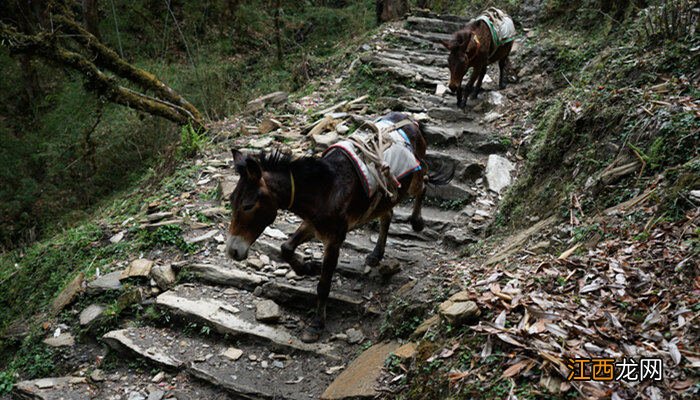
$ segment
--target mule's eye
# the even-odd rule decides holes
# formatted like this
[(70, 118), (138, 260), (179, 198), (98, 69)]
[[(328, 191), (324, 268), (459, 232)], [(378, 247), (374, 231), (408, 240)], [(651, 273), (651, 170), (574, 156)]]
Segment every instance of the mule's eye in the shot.
[(253, 203), (249, 203), (251, 204), (245, 204), (242, 206), (242, 210), (245, 212), (249, 212), (250, 211), (254, 208), (255, 204)]

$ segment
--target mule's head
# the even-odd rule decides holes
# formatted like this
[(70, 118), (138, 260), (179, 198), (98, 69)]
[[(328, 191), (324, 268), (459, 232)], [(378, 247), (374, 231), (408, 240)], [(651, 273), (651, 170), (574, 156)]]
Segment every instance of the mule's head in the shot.
[(469, 54), (469, 50), (473, 48), (474, 39), (475, 37), (472, 32), (466, 32), (460, 31), (455, 34), (452, 40), (442, 40), (441, 43), (445, 48), (449, 50), (448, 63), (450, 73), (449, 88), (455, 94), (457, 90), (461, 86), (463, 78), (466, 73), (470, 63)]
[(263, 176), (263, 171), (259, 160), (253, 156), (247, 156), (236, 150), (232, 150), (235, 166), (240, 178), (230, 198), (232, 214), (229, 230), (230, 236), (226, 245), (226, 252), (228, 256), (238, 261), (246, 259), (250, 247), (257, 239), (268, 225), (273, 223), (277, 214), (278, 206), (269, 189)]

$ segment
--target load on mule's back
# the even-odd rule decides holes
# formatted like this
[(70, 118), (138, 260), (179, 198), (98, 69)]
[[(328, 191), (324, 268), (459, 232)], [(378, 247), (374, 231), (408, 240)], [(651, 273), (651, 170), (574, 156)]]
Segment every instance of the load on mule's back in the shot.
[[(458, 107), (464, 107), (468, 96), (475, 100), (480, 91), (488, 65), (498, 61), (500, 71), (499, 88), (506, 88), (506, 70), (509, 65), (508, 57), (512, 49), (515, 32), (513, 21), (507, 14), (491, 6), (481, 16), (471, 21), (462, 29), (454, 33), (452, 40), (443, 40), (442, 44), (450, 51), (448, 62), (450, 73), (449, 89), (456, 94)], [(462, 81), (469, 68), (473, 68), (471, 76), (465, 88), (462, 88)]]
[[(317, 290), (318, 300), (315, 318), (305, 331), (302, 340), (309, 342), (319, 339), (325, 324), (325, 311), (333, 274), (338, 262), (341, 247), (349, 230), (375, 219), (380, 218), (380, 232), (375, 248), (367, 257), (366, 264), (376, 266), (383, 257), (394, 206), (409, 194), (415, 197), (410, 221), (414, 230), (419, 231), (425, 226), (420, 212), (426, 188), (424, 178), (427, 173), (427, 167), (420, 162), (426, 155), (426, 143), (418, 125), (402, 113), (389, 113), (373, 126), (380, 132), (332, 146), (321, 158), (309, 157), (295, 159), (277, 152), (259, 155), (245, 155), (233, 149), (234, 160), (240, 179), (231, 196), (232, 217), (229, 229), (230, 237), (227, 243), (227, 255), (237, 260), (246, 259), (249, 249), (266, 227), (273, 223), (279, 209), (288, 210), (302, 218), (303, 222), (282, 246), (281, 256), (299, 276), (320, 274)], [(324, 244), (323, 263), (300, 260), (295, 253), (295, 248), (315, 237)], [(453, 171), (446, 174), (429, 174), (428, 183), (447, 183), (452, 175)], [(360, 162), (361, 153), (370, 152), (364, 162)], [(374, 148), (377, 158), (371, 155)]]

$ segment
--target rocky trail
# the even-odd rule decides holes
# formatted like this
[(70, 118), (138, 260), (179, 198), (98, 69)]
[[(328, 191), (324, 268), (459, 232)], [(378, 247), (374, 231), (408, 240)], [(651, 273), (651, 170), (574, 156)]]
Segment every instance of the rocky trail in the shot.
[[(157, 310), (162, 315), (156, 320), (121, 321), (117, 329), (91, 337), (107, 314), (102, 305), (83, 300), (74, 310), (75, 319), (50, 328), (47, 341), (66, 350), (64, 376), (17, 383), (14, 393), (23, 398), (50, 399), (194, 399), (243, 398), (249, 399), (368, 398), (379, 394), (376, 381), (389, 353), (411, 351), (395, 342), (381, 342), (382, 321), (392, 298), (419, 281), (435, 279), (439, 263), (459, 257), (457, 247), (477, 241), (494, 214), (500, 191), (509, 185), (516, 165), (507, 158), (508, 142), (496, 130), (507, 106), (512, 107), (521, 85), (515, 84), (500, 92), (496, 88), (497, 68), (492, 65), (479, 100), (470, 104), (466, 112), (456, 108), (454, 98), (443, 85), (447, 80), (446, 55), (438, 42), (465, 21), (457, 17), (424, 14), (410, 17), (405, 23), (386, 26), (370, 44), (361, 46), (352, 68), (367, 66), (393, 77), (398, 98), (378, 99), (423, 121), (429, 146), (428, 160), (431, 165), (455, 165), (456, 177), (448, 186), (431, 188), (423, 212), (427, 228), (421, 233), (413, 232), (408, 221), (411, 203), (396, 208), (383, 263), (373, 271), (363, 263), (377, 239), (376, 226), (368, 226), (350, 233), (341, 253), (339, 266), (333, 282), (326, 332), (319, 343), (306, 344), (298, 340), (314, 306), (317, 277), (298, 277), (279, 257), (280, 244), (299, 226), (300, 218), (282, 211), (273, 225), (267, 228), (244, 263), (227, 259), (223, 250), (229, 215), (225, 204), (237, 180), (231, 165), (230, 146), (254, 149), (285, 147), (297, 154), (317, 154), (345, 133), (353, 118), (375, 118), (382, 113), (370, 114), (364, 98), (334, 104), (327, 101), (341, 87), (350, 70), (328, 82), (312, 95), (292, 100), (280, 92), (251, 102), (247, 113), (212, 125), (217, 145), (196, 161), (201, 171), (188, 190), (150, 205), (145, 214), (125, 216), (122, 222), (109, 227), (112, 241), (129, 240), (129, 226), (152, 231), (162, 226), (180, 225), (184, 242), (197, 248), (194, 253), (155, 251), (126, 260), (86, 283), (79, 280), (64, 290), (66, 307), (80, 294), (84, 300), (108, 295)], [(296, 250), (307, 259), (321, 260), (322, 244), (313, 241)], [(137, 373), (124, 365), (129, 362), (149, 364), (151, 373)], [(110, 369), (102, 365), (111, 357), (126, 362)]]

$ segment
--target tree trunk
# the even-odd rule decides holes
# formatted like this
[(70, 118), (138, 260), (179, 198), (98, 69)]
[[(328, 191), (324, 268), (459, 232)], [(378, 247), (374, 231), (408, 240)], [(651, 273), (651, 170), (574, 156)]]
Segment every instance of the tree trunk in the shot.
[(275, 30), (276, 42), (277, 58), (277, 62), (280, 66), (282, 63), (282, 55), (281, 32), (281, 25), (280, 16), (281, 0), (275, 0), (275, 14), (274, 18)]
[(98, 0), (82, 0), (83, 22), (85, 27), (87, 31), (93, 35), (99, 40), (102, 40), (99, 32), (99, 19), (98, 4)]
[(409, 5), (408, 0), (377, 0), (376, 5), (377, 19), (378, 23), (399, 20), (403, 18), (409, 11)]

